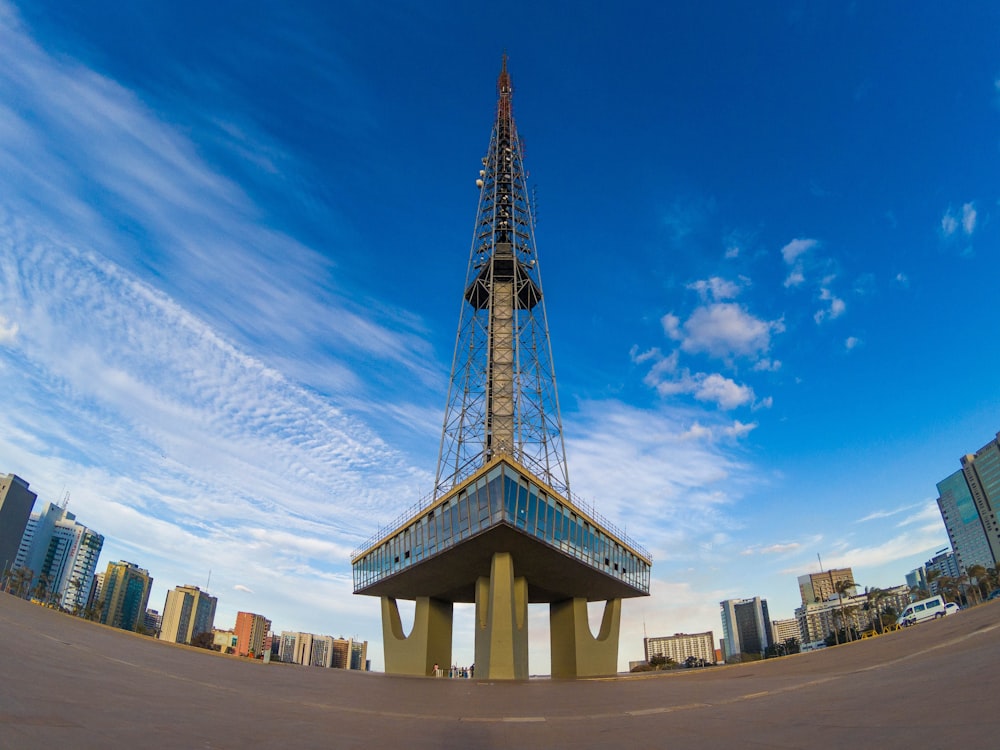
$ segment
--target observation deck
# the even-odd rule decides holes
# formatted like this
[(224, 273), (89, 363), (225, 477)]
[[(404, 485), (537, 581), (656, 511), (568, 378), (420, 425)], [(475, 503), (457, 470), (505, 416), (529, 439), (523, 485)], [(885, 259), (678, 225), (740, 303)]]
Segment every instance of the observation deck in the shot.
[(447, 494), (412, 515), (351, 557), (355, 594), (408, 598), (425, 596), (452, 602), (475, 602), (475, 582), (481, 576), (489, 576), (491, 561), (496, 552), (509, 552), (514, 560), (514, 576), (527, 578), (529, 603), (549, 603), (580, 596), (590, 601), (648, 596), (651, 561), (649, 554), (543, 483), (508, 456), (497, 457)]

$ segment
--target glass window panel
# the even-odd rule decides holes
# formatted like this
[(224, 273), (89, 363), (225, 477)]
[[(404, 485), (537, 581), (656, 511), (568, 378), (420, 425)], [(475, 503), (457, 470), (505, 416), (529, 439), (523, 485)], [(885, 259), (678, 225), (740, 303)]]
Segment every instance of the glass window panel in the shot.
[(528, 496), (528, 489), (526, 484), (519, 485), (515, 521), (516, 525), (521, 528), (525, 528), (526, 518), (526, 511)]
[(530, 532), (534, 532), (535, 526), (537, 497), (532, 487), (528, 497), (525, 528)]
[(513, 521), (515, 516), (517, 489), (517, 484), (513, 478), (505, 476), (504, 482), (505, 492), (505, 499), (504, 504), (506, 517), (509, 521)]

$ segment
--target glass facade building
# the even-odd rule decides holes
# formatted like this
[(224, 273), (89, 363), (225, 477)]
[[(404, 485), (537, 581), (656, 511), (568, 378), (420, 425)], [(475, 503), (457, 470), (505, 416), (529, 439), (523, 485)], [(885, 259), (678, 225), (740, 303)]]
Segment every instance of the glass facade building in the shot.
[(939, 495), (938, 504), (952, 547), (959, 559), (959, 567), (963, 570), (974, 565), (981, 565), (986, 568), (993, 567), (994, 561), (985, 530), (963, 472), (959, 470), (937, 484)]
[(650, 557), (621, 535), (614, 534), (588, 514), (504, 460), (500, 460), (465, 484), (415, 515), (406, 523), (353, 557), (353, 574), (356, 593), (415, 564), (439, 554), (493, 528), (507, 526), (588, 567), (613, 578), (635, 591), (634, 596), (649, 594)]

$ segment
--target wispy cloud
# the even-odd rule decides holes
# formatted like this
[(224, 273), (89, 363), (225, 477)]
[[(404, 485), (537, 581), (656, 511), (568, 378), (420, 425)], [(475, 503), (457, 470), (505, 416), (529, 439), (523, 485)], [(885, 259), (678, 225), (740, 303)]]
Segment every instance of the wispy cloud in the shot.
[(686, 288), (697, 291), (702, 300), (715, 301), (732, 299), (738, 296), (744, 287), (749, 284), (749, 279), (742, 277), (736, 282), (718, 277), (711, 278), (690, 283)]
[(956, 212), (953, 208), (949, 207), (941, 219), (941, 234), (946, 238), (952, 237), (959, 233), (959, 229), (967, 238), (975, 232), (977, 220), (977, 211), (973, 202), (968, 202), (962, 205), (960, 212)]
[(741, 552), (742, 556), (761, 555), (783, 555), (800, 551), (803, 545), (799, 542), (787, 542), (785, 543), (777, 543), (769, 545), (748, 547)]
[[(665, 407), (651, 412), (613, 401), (586, 402), (567, 425), (567, 448), (574, 492), (594, 501), (606, 514), (632, 529), (641, 530), (636, 536), (659, 559), (697, 550), (699, 544), (721, 530), (732, 528), (736, 521), (725, 511), (759, 481), (732, 439), (745, 435), (753, 427), (691, 409)], [(652, 513), (659, 520), (653, 525), (648, 524)]]

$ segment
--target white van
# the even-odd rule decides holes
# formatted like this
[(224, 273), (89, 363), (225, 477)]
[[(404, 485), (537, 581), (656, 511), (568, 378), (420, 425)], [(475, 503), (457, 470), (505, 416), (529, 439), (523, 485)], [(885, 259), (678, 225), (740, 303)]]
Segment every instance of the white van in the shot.
[(897, 626), (909, 626), (927, 619), (942, 617), (946, 615), (946, 604), (942, 596), (939, 595), (915, 602), (907, 606), (898, 618), (896, 622)]

